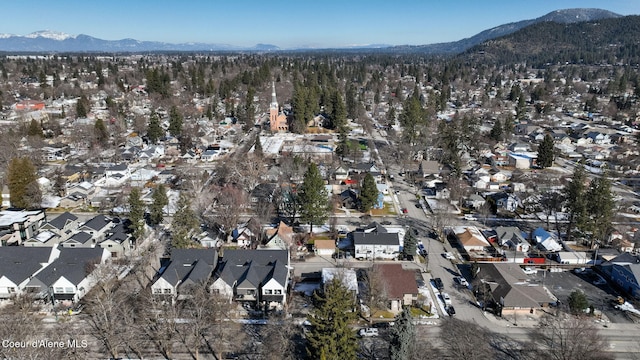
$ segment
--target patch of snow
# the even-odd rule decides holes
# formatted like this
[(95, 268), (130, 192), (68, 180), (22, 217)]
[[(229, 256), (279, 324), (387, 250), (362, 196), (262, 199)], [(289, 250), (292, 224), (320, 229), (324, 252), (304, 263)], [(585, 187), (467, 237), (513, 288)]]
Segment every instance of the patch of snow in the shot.
[(47, 30), (43, 30), (41, 31), (37, 31), (26, 35), (23, 37), (30, 38), (37, 38), (39, 37), (51, 39), (60, 41), (65, 40), (70, 38), (74, 38), (77, 36), (67, 34), (62, 32)]

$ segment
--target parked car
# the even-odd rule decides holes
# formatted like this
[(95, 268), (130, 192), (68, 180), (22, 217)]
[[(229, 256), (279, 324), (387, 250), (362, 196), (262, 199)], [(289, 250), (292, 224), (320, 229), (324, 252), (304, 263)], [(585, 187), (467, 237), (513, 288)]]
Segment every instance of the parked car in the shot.
[(525, 267), (524, 269), (523, 267), (523, 272), (528, 275), (533, 275), (537, 274), (537, 269), (535, 268), (529, 267)]
[(455, 315), (456, 311), (455, 313), (455, 308), (451, 305), (449, 305), (446, 309), (448, 315), (451, 316)]
[(468, 287), (468, 282), (464, 277), (460, 276), (456, 277), (455, 276), (454, 281), (455, 281), (460, 285), (466, 287)]
[(358, 335), (362, 337), (374, 337), (379, 335), (378, 329), (374, 328), (363, 328), (359, 330)]
[(433, 281), (436, 288), (436, 289), (441, 290), (444, 288), (443, 282), (442, 282), (441, 278), (434, 278)]
[(451, 305), (451, 298), (448, 293), (442, 293), (441, 295), (442, 299), (447, 306)]
[(403, 214), (407, 214), (408, 212), (409, 211), (405, 208), (402, 208), (401, 210)]
[(451, 260), (455, 259), (454, 255), (450, 252), (444, 252), (446, 253), (442, 253), (442, 256), (447, 259)]

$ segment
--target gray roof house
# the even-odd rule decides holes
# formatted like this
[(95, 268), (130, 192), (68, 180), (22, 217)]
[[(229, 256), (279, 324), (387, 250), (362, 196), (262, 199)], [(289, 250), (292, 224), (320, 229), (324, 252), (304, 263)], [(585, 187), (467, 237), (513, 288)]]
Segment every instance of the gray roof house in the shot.
[(39, 294), (40, 297), (47, 300), (64, 301), (78, 301), (86, 294), (97, 281), (91, 277), (93, 270), (91, 265), (102, 264), (109, 258), (109, 254), (106, 250), (99, 248), (69, 248), (59, 247), (60, 252), (60, 256), (46, 267), (32, 277), (26, 286), (28, 292)]
[(280, 306), (286, 303), (286, 296), (290, 270), (288, 250), (225, 250), (216, 272), (215, 279), (211, 287), (212, 292), (219, 294), (231, 300), (266, 304), (272, 306)]
[(355, 252), (354, 257), (357, 259), (372, 259), (376, 258), (387, 259), (393, 259), (397, 258), (401, 250), (400, 233), (389, 233), (386, 228), (377, 223), (373, 223), (362, 231), (355, 231), (351, 233), (353, 239)]
[(210, 279), (218, 260), (218, 254), (216, 249), (212, 248), (205, 249), (173, 249), (171, 254), (170, 263), (159, 270), (160, 276), (151, 286), (153, 295), (165, 295), (175, 297), (179, 297), (181, 290), (190, 285), (204, 285)]
[(46, 247), (36, 248), (11, 246), (0, 247), (0, 298), (4, 299), (19, 295), (26, 291), (26, 286), (32, 276), (36, 274), (58, 257), (60, 252), (57, 247)]
[(523, 235), (521, 230), (517, 227), (504, 227), (500, 226), (495, 228), (500, 246), (522, 252), (528, 252), (530, 248), (530, 245)]

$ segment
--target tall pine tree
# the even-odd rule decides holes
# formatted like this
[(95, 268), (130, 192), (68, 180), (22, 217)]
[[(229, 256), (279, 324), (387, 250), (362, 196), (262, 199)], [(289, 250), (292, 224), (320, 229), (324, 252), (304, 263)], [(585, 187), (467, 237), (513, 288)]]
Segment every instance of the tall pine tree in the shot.
[(168, 130), (172, 136), (176, 137), (180, 136), (182, 132), (183, 122), (183, 116), (179, 113), (178, 109), (175, 105), (171, 107), (169, 117), (169, 125)]
[(412, 354), (413, 345), (415, 342), (416, 333), (412, 320), (410, 312), (406, 309), (404, 309), (399, 316), (391, 330), (389, 348), (390, 360), (403, 360), (410, 359)]
[(168, 205), (169, 201), (166, 193), (166, 189), (163, 184), (159, 184), (153, 192), (152, 197), (152, 203), (150, 209), (150, 220), (151, 224), (156, 225), (160, 224), (164, 218), (164, 213), (163, 208)]
[(364, 178), (360, 191), (360, 203), (362, 211), (366, 213), (376, 204), (379, 194), (374, 177), (369, 173), (367, 173)]
[(569, 219), (567, 227), (567, 241), (570, 241), (572, 237), (572, 233), (575, 227), (581, 230), (585, 228), (587, 217), (587, 205), (585, 181), (586, 181), (586, 175), (584, 167), (581, 163), (574, 168), (574, 172), (570, 183), (567, 184), (564, 189), (564, 198), (568, 200), (566, 206), (569, 213)]
[(537, 165), (543, 168), (551, 167), (553, 165), (554, 157), (554, 144), (553, 139), (550, 134), (546, 134), (543, 140), (540, 144), (538, 149), (537, 158)]
[(172, 230), (172, 246), (175, 248), (187, 248), (194, 247), (196, 244), (190, 238), (192, 231), (196, 229), (199, 223), (194, 212), (191, 208), (191, 204), (189, 198), (185, 193), (181, 193), (177, 203), (177, 208), (172, 220), (171, 226)]
[(37, 180), (37, 174), (36, 169), (31, 160), (27, 157), (18, 157), (12, 159), (9, 164), (7, 170), (7, 184), (10, 194), (10, 202), (12, 207), (29, 209), (41, 207), (40, 206), (42, 196), (40, 190)]
[(606, 173), (592, 180), (586, 195), (587, 202), (586, 209), (589, 216), (589, 220), (585, 230), (591, 232), (591, 243), (592, 249), (596, 242), (604, 242), (612, 228), (611, 223), (613, 219), (615, 207), (615, 203), (611, 189), (611, 181)]
[(141, 198), (141, 193), (140, 189), (136, 187), (132, 189), (129, 195), (129, 218), (133, 232), (133, 237), (139, 241), (144, 235), (145, 220), (144, 218), (145, 210), (145, 206)]
[(324, 291), (321, 295), (315, 294), (315, 307), (309, 319), (311, 325), (311, 329), (307, 336), (308, 343), (307, 348), (308, 355), (313, 359), (332, 360), (355, 359), (358, 345), (354, 332), (349, 325), (355, 320), (356, 314), (354, 310), (356, 304), (353, 294), (343, 285), (340, 278), (336, 277), (326, 285)]
[(157, 114), (153, 112), (150, 117), (147, 132), (147, 136), (150, 142), (155, 144), (164, 135), (164, 131), (160, 125), (160, 121)]
[(323, 224), (328, 218), (330, 209), (327, 192), (324, 186), (324, 182), (315, 163), (311, 163), (304, 175), (304, 179), (298, 194), (299, 202), (301, 206), (300, 211), (300, 220), (310, 225), (310, 234), (313, 229), (313, 224)]

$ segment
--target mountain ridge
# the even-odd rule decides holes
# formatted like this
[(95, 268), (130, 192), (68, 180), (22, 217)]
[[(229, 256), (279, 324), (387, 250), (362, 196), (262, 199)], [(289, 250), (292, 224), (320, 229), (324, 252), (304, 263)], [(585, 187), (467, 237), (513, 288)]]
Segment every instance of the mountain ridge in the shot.
[(144, 41), (128, 38), (117, 40), (105, 40), (83, 34), (71, 35), (56, 31), (46, 30), (37, 31), (23, 36), (8, 34), (0, 34), (0, 51), (7, 52), (136, 52), (159, 51), (251, 51), (264, 52), (290, 50), (321, 50), (326, 49), (363, 50), (372, 50), (388, 52), (415, 52), (425, 54), (452, 54), (461, 53), (468, 49), (485, 41), (508, 35), (526, 27), (541, 22), (548, 21), (560, 23), (571, 23), (621, 17), (623, 16), (603, 9), (583, 8), (556, 10), (535, 19), (525, 20), (500, 25), (483, 31), (471, 37), (452, 42), (430, 44), (424, 45), (398, 45), (394, 46), (382, 44), (356, 45), (334, 48), (312, 48), (303, 46), (295, 49), (282, 49), (275, 45), (269, 44), (257, 44), (252, 47), (244, 47), (225, 44), (190, 42), (192, 43), (170, 43), (155, 41)]

